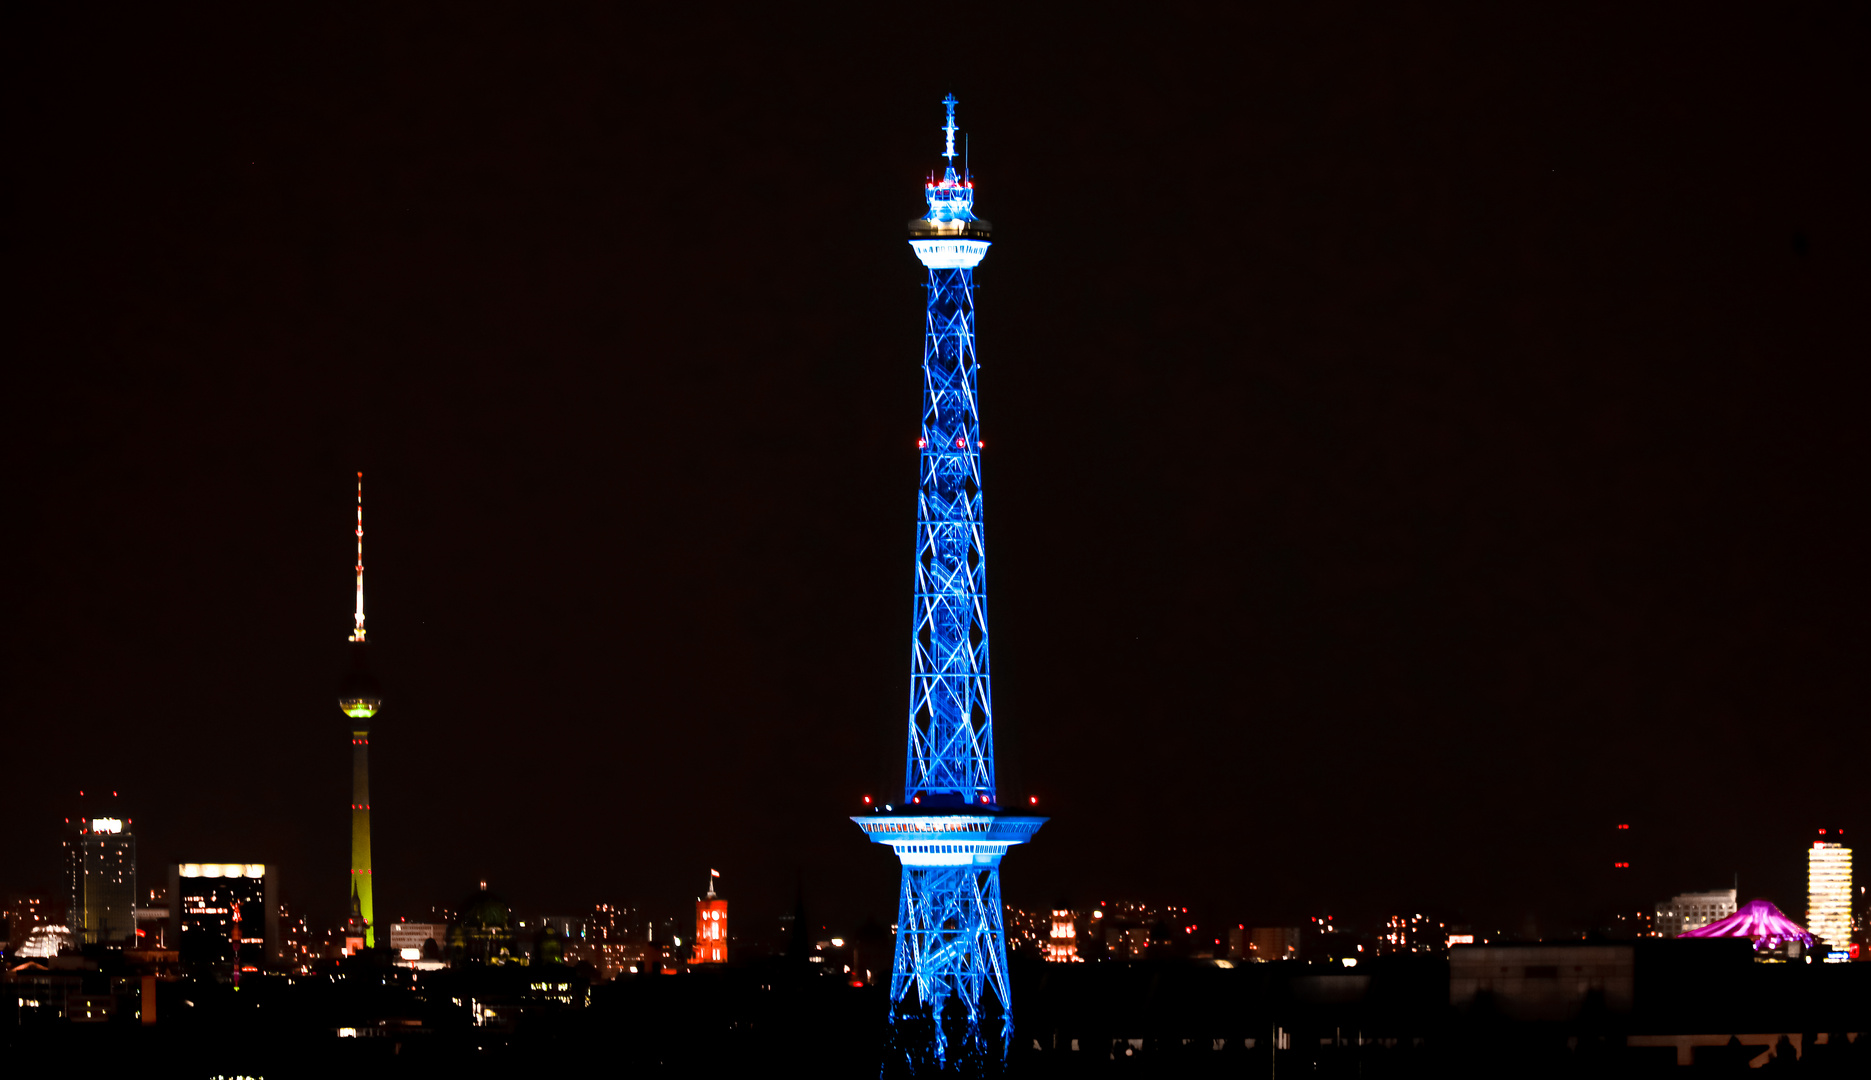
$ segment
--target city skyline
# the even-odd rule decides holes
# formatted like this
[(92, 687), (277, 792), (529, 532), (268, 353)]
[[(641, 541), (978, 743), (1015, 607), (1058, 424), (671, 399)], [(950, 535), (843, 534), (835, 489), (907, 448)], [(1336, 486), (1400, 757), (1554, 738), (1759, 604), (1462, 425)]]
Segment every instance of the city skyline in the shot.
[[(1460, 904), (1478, 924), (1550, 924), (1732, 885), (1800, 914), (1813, 827), (1863, 828), (1849, 775), (1732, 754), (1761, 728), (1858, 758), (1863, 604), (1854, 252), (1866, 234), (1862, 166), (1833, 145), (1851, 123), (1839, 34), (1783, 14), (1697, 24), (1710, 41), (1784, 44), (1752, 86), (1651, 12), (1600, 36), (1589, 21), (1259, 14), (1196, 35), (1154, 23), (1139, 32), (1177, 47), (1117, 49), (1093, 29), (1008, 17), (965, 60), (875, 54), (854, 29), (788, 50), (732, 29), (681, 63), (643, 51), (625, 22), (525, 24), (545, 64), (468, 62), (506, 35), (468, 15), (432, 49), (411, 16), (304, 27), (265, 60), (223, 46), (232, 30), (140, 12), (97, 28), (48, 12), (16, 43), (13, 288), (20, 381), (13, 564), (30, 568), (5, 643), (22, 715), (48, 718), (65, 746), (19, 776), (20, 806), (47, 806), (44, 838), (24, 813), (0, 837), (0, 892), (56, 889), (57, 828), (78, 789), (123, 790), (147, 872), (202, 850), (279, 864), (297, 911), (338, 921), (348, 783), (330, 703), (346, 662), (331, 619), (353, 584), (338, 528), (356, 471), (372, 475), (372, 621), (395, 732), (373, 745), (381, 918), (414, 917), (486, 880), (535, 911), (652, 899), (702, 865), (733, 876), (736, 925), (767, 925), (803, 894), (831, 923), (890, 918), (892, 860), (853, 842), (847, 816), (900, 777), (901, 625), (914, 447), (913, 270), (893, 229), (916, 210), (902, 182), (927, 170), (927, 101), (949, 91), (969, 102), (973, 165), (993, 168), (997, 251), (983, 340), (995, 482), (997, 710), (1002, 796), (1055, 818), (1007, 882), (1009, 903), (1040, 912), (1112, 896), (1170, 897), (1287, 926), (1324, 909), (1364, 918)], [(766, 201), (813, 224), (771, 243)], [(623, 854), (592, 855), (591, 834), (622, 823)]]

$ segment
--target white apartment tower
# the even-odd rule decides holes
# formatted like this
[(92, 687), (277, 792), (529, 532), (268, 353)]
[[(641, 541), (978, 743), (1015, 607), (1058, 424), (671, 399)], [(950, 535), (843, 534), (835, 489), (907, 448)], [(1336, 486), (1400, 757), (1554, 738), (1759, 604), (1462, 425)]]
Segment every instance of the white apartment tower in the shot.
[(1821, 830), (1820, 834), (1824, 839), (1814, 841), (1808, 852), (1808, 885), (1807, 930), (1829, 949), (1846, 949), (1850, 946), (1852, 930), (1852, 851), (1842, 840), (1842, 830)]

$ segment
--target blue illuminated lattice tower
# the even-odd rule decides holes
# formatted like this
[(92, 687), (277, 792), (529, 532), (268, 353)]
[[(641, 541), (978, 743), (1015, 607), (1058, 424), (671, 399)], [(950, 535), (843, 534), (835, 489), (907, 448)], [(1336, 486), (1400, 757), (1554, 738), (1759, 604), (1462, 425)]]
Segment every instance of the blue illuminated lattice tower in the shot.
[(951, 1045), (957, 1005), (965, 1015), (965, 1037), (978, 1052), (992, 1035), (1004, 1054), (1012, 1023), (998, 863), (1011, 846), (1027, 841), (1046, 819), (1002, 813), (996, 790), (982, 514), (981, 455), (972, 275), (990, 245), (990, 225), (972, 213), (973, 181), (955, 170), (955, 100), (947, 99), (945, 173), (926, 184), (928, 215), (910, 222), (911, 245), (928, 272), (911, 682), (904, 799), (854, 819), (873, 841), (892, 845), (902, 864), (896, 950), (891, 983), (891, 1018), (898, 1025), (913, 1013), (930, 1018), (933, 1059), (938, 1068), (969, 1048)]

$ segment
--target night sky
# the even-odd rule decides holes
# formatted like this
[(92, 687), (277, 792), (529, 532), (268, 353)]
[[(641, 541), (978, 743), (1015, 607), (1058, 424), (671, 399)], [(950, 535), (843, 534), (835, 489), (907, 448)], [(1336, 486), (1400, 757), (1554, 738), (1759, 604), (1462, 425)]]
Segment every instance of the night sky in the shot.
[(863, 7), (824, 16), (776, 6), (449, 5), (424, 15), (363, 6), (11, 5), (0, 47), (5, 114), (8, 770), (0, 891), (55, 888), (60, 824), (83, 790), (121, 789), (150, 882), (174, 858), (278, 862), (288, 898), (316, 920), (341, 919), (347, 893), (349, 740), (335, 700), (350, 623), (353, 473), (364, 470), (370, 645), (388, 692), (371, 750), (379, 918), (418, 917), (487, 881), (528, 913), (578, 912), (601, 900), (678, 911), (719, 868), (742, 934), (760, 931), (802, 891), (816, 922), (892, 916), (898, 872), (844, 817), (902, 785), (924, 278), (904, 239), (940, 150), (941, 96), (954, 91), (994, 249), (978, 274), (990, 590), (1003, 803), (1035, 795), (1054, 822), (1005, 864), (1006, 896), (1021, 906), (1141, 898), (1261, 924), (1432, 907), (1519, 931), (1732, 882), (1804, 914), (1804, 847), (1817, 827), (1866, 827), (1865, 316), (1870, 279), (1863, 6), (1560, 10), (1235, 5)]

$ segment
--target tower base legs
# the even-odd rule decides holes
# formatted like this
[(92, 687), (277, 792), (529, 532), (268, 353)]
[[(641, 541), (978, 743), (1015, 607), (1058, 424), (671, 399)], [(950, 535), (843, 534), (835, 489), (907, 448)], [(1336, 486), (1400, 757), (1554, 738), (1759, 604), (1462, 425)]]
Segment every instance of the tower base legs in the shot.
[(1011, 1007), (998, 866), (903, 867), (895, 955), (891, 981), (891, 1029), (884, 1075), (994, 1075), (1001, 1071), (1011, 1034)]

